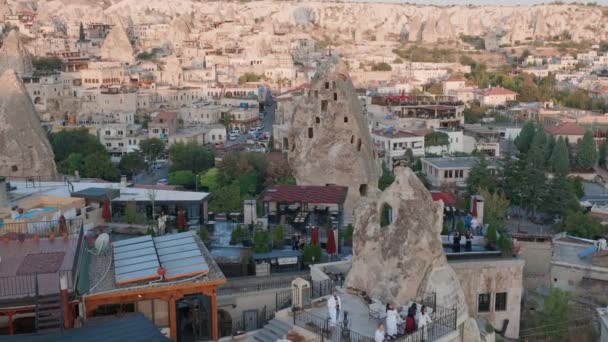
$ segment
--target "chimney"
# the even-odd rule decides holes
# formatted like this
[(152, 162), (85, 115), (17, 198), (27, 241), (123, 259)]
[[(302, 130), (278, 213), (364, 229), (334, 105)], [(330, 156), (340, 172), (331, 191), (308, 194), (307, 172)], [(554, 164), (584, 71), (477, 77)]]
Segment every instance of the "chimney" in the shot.
[(120, 187), (122, 188), (126, 188), (127, 186), (127, 176), (125, 175), (121, 175), (120, 182)]
[(4, 177), (0, 177), (0, 208), (9, 206), (8, 196), (6, 178)]

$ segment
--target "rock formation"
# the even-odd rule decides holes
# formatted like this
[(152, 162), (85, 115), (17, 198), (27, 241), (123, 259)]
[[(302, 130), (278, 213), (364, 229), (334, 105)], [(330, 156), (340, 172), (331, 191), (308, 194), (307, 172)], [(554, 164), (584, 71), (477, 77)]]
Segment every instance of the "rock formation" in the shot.
[(429, 192), (415, 174), (408, 168), (395, 168), (396, 180), (382, 192), (370, 193), (368, 197), (360, 201), (356, 211), (353, 241), (354, 255), (351, 268), (346, 281), (347, 286), (366, 291), (372, 297), (378, 297), (384, 302), (394, 302), (402, 304), (422, 297), (426, 293), (435, 293), (438, 305), (447, 308), (457, 307), (459, 325), (468, 319), (468, 311), (462, 286), (454, 271), (448, 264), (444, 253), (440, 235), (442, 227), (443, 203), (433, 201)]
[(19, 32), (16, 30), (11, 30), (5, 39), (1, 49), (0, 50), (0, 74), (4, 73), (7, 70), (12, 69), (20, 75), (31, 75), (33, 71), (31, 56), (29, 52), (21, 41)]
[(132, 64), (134, 60), (134, 50), (127, 34), (123, 26), (120, 22), (117, 22), (110, 32), (105, 38), (100, 50), (100, 57), (105, 60), (116, 61)]
[(9, 5), (8, 4), (7, 0), (0, 0), (0, 18), (4, 18), (4, 16), (13, 14), (12, 13), (12, 12)]
[(345, 208), (348, 215), (359, 198), (366, 196), (368, 192), (376, 188), (379, 175), (379, 168), (371, 139), (358, 97), (348, 74), (345, 63), (332, 61), (321, 68), (311, 83), (309, 91), (296, 106), (288, 133), (289, 161), (293, 169), (298, 184), (313, 185), (335, 184), (349, 187)]
[(0, 124), (0, 175), (7, 176), (40, 176), (44, 179), (57, 176), (53, 150), (41, 125), (33, 103), (20, 79), (14, 70), (7, 70), (0, 77)]

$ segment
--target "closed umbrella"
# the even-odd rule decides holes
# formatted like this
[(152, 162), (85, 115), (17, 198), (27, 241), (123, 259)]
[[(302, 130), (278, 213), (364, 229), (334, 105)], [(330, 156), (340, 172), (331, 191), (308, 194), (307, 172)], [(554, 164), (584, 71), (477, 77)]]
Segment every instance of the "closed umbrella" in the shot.
[(59, 231), (62, 233), (67, 233), (67, 229), (66, 218), (63, 216), (65, 215), (61, 215), (59, 219)]
[(475, 217), (477, 217), (477, 200), (473, 200), (472, 203), (472, 215)]
[(327, 242), (326, 249), (327, 253), (331, 255), (336, 253), (337, 247), (336, 249), (336, 244), (335, 237), (333, 229), (329, 229), (328, 231), (327, 238)]
[(315, 245), (319, 244), (319, 228), (317, 227), (313, 227), (311, 233), (311, 245)]
[(107, 222), (111, 220), (112, 216), (111, 210), (110, 207), (110, 202), (108, 198), (106, 197), (104, 200), (103, 204), (102, 213), (102, 218)]
[(178, 229), (183, 230), (186, 228), (187, 224), (187, 223), (184, 210), (180, 210), (178, 213), (178, 217), (177, 221)]

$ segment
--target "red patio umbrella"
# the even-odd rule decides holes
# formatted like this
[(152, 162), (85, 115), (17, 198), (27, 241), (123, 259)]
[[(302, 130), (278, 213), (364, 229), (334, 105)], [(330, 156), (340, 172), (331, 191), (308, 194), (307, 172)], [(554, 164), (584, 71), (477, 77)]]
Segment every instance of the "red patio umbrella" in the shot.
[(178, 213), (177, 223), (178, 229), (183, 230), (185, 230), (187, 223), (184, 210), (180, 210)]
[(327, 233), (327, 239), (326, 250), (328, 254), (335, 254), (337, 249), (336, 246), (335, 236), (334, 233), (333, 229), (329, 229)]
[(474, 198), (472, 201), (472, 213), (473, 217), (477, 217), (477, 202)]
[(313, 227), (311, 233), (311, 245), (315, 245), (319, 244), (319, 228), (317, 227)]
[(110, 203), (109, 198), (106, 197), (104, 200), (103, 204), (102, 213), (102, 218), (107, 222), (111, 220), (112, 216), (111, 210), (110, 207)]

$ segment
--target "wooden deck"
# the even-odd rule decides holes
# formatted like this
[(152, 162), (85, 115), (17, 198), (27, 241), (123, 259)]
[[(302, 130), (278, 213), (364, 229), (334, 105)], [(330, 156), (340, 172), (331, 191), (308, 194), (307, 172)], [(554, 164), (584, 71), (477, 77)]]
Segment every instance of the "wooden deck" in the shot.
[[(73, 265), (78, 242), (78, 235), (72, 235), (66, 240), (61, 237), (57, 237), (53, 240), (46, 238), (40, 238), (38, 242), (33, 239), (26, 239), (23, 243), (12, 239), (8, 244), (4, 241), (0, 242), (0, 298), (15, 298), (31, 296), (35, 293), (36, 274), (24, 274), (23, 262), (29, 255), (36, 254), (57, 253), (59, 252), (64, 253), (63, 259), (60, 264), (58, 270), (51, 273), (38, 274), (39, 293), (43, 295), (46, 294), (57, 293), (59, 290), (59, 279), (60, 273), (64, 272), (71, 271)], [(49, 265), (40, 265), (36, 268), (41, 271), (57, 269), (57, 264), (58, 260), (53, 258), (48, 258)]]

